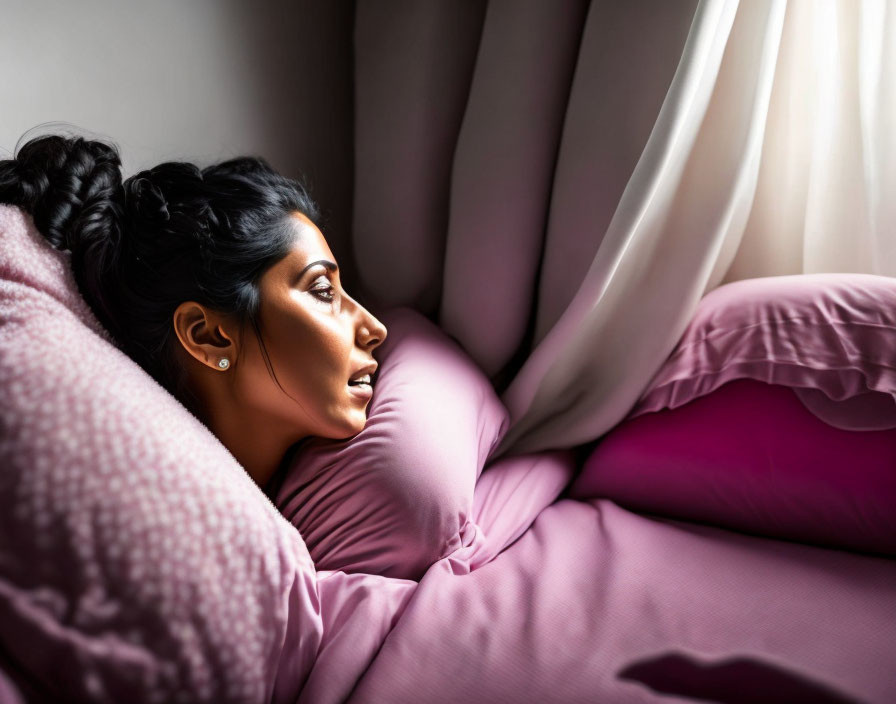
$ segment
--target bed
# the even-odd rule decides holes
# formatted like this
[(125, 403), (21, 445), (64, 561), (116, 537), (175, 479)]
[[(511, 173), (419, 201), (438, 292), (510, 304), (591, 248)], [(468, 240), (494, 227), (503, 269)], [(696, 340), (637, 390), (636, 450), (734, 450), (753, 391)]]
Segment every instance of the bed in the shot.
[[(212, 434), (111, 343), (77, 292), (65, 253), (50, 249), (22, 210), (0, 208), (0, 370), (2, 397), (0, 576), (0, 634), (3, 702), (298, 701), (738, 701), (889, 702), (896, 693), (896, 545), (894, 541), (894, 427), (863, 431), (838, 428), (816, 416), (787, 386), (739, 377), (674, 408), (636, 409), (609, 433), (582, 447), (493, 456), (510, 418), (488, 379), (458, 343), (420, 312), (402, 306), (383, 313), (391, 334), (377, 355), (381, 365), (366, 429), (349, 441), (313, 439), (264, 493)], [(756, 466), (726, 466), (727, 486), (704, 473), (715, 446), (683, 441), (664, 455), (674, 468), (636, 458), (672, 428), (678, 438), (728, 428), (730, 443), (789, 427), (814, 436), (816, 446), (847, 440), (866, 465), (841, 465), (855, 481), (833, 493), (806, 491), (824, 485), (822, 470), (756, 475)], [(803, 507), (786, 521), (774, 519), (797, 494)], [(766, 429), (742, 424), (762, 402)], [(881, 287), (864, 301), (896, 288), (886, 277), (872, 277)], [(890, 451), (875, 468), (876, 448)]]

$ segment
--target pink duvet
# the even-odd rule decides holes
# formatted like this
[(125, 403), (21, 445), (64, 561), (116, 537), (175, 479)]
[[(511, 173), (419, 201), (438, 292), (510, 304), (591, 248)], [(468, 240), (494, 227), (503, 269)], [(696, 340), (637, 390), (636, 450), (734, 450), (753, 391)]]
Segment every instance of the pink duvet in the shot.
[(750, 702), (892, 702), (896, 693), (896, 562), (738, 534), (720, 529), (638, 515), (603, 499), (550, 501), (561, 474), (572, 475), (573, 467), (564, 456), (550, 454), (503, 459), (481, 473), (473, 517), (477, 528), (469, 544), (436, 562), (417, 584), (394, 578), (329, 571), (318, 573), (326, 638), (306, 683), (277, 701), (322, 702), (679, 702), (700, 700)]
[[(896, 561), (756, 537), (634, 513), (592, 491), (602, 467), (596, 463), (581, 469), (575, 452), (562, 450), (509, 457), (482, 464), (505, 430), (506, 413), (483, 376), (454, 342), (416, 311), (395, 308), (382, 316), (391, 333), (379, 353), (380, 373), (365, 430), (349, 442), (319, 441), (297, 458), (274, 501), (304, 534), (311, 535), (310, 550), (332, 586), (340, 631), (318, 658), (298, 701), (417, 702), (576, 702), (743, 701), (884, 702), (896, 696), (896, 622)], [(336, 580), (378, 593), (393, 588), (377, 638), (366, 629), (370, 614), (351, 619)], [(757, 522), (767, 515), (744, 474), (728, 495), (754, 502), (742, 512)], [(790, 523), (799, 528), (825, 508), (817, 493)], [(401, 549), (387, 542), (402, 525), (416, 526), (419, 538), (401, 541)], [(803, 421), (821, 423), (791, 395), (792, 409)], [(356, 643), (383, 640), (374, 658)], [(370, 574), (347, 576), (340, 570), (388, 575), (378, 582)], [(350, 524), (354, 541), (337, 539)], [(419, 580), (410, 590), (397, 577)], [(709, 501), (691, 502), (694, 512)]]

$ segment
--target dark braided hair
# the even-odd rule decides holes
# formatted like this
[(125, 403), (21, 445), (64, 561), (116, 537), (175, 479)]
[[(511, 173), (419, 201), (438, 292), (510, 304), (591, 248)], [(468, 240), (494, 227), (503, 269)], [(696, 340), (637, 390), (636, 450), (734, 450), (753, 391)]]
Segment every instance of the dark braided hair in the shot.
[(258, 281), (265, 270), (287, 255), (294, 240), (292, 214), (299, 211), (319, 226), (320, 212), (304, 186), (275, 172), (263, 158), (251, 156), (234, 158), (203, 168), (184, 161), (167, 161), (122, 181), (120, 153), (115, 143), (49, 134), (26, 142), (13, 159), (0, 161), (0, 203), (18, 206), (31, 215), (38, 230), (57, 249), (70, 251), (73, 274), (83, 297), (122, 350), (195, 413), (196, 401), (185, 385), (185, 372), (175, 360), (173, 313), (180, 303), (191, 299), (245, 323), (251, 321), (272, 377), (274, 373), (257, 324), (259, 301)]

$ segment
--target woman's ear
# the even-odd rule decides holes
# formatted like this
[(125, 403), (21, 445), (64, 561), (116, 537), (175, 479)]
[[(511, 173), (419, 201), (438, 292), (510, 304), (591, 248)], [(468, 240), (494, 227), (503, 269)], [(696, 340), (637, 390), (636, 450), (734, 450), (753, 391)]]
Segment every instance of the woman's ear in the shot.
[[(188, 301), (180, 304), (173, 314), (174, 330), (182, 346), (191, 356), (202, 364), (214, 370), (226, 369), (235, 362), (237, 350), (236, 337), (228, 332), (229, 324), (225, 317), (194, 301)], [(223, 367), (219, 365), (220, 360), (227, 358), (229, 364)]]

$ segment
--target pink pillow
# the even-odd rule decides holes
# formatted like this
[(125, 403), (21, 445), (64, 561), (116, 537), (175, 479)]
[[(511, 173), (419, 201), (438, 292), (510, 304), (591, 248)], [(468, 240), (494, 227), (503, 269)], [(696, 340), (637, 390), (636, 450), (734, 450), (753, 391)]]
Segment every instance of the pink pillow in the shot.
[(788, 387), (740, 378), (678, 407), (639, 415), (621, 422), (598, 442), (569, 491), (572, 498), (605, 497), (633, 510), (720, 526), (755, 534), (891, 556), (896, 555), (896, 429), (856, 432), (835, 428), (811, 414)]
[(757, 278), (733, 282), (712, 290), (699, 303), (694, 316), (675, 349), (656, 374), (627, 417), (631, 418), (666, 408), (676, 408), (712, 391), (730, 380), (745, 378), (791, 387), (805, 407), (828, 424), (847, 430), (878, 430), (896, 427), (896, 300), (896, 278), (860, 273), (819, 273)]
[(196, 418), (113, 345), (78, 293), (69, 266), (69, 254), (53, 250), (34, 227), (31, 217), (14, 207), (0, 205), (0, 646), (48, 701), (120, 702), (270, 700), (275, 685), (295, 693), (313, 665), (323, 634), (316, 570), (299, 535), (281, 516), (226, 449)]
[(318, 569), (368, 573), (418, 580), (430, 565), (461, 546), (466, 527), (472, 518), (474, 488), (488, 457), (508, 427), (509, 415), (486, 376), (454, 340), (422, 314), (409, 307), (398, 307), (377, 314), (388, 329), (388, 337), (373, 353), (379, 364), (365, 429), (347, 441), (312, 437), (300, 445), (289, 468), (267, 488), (281, 512), (301, 533)]

